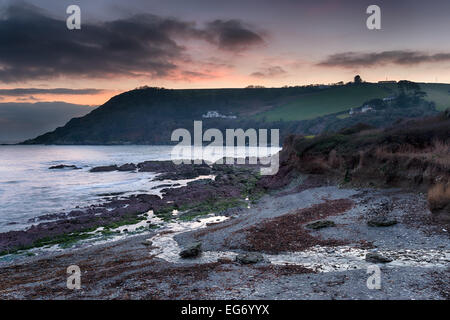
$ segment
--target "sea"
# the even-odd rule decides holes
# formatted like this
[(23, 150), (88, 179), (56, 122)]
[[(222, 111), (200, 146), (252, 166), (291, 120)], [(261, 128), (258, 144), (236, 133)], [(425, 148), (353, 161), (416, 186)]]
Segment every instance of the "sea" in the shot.
[[(0, 147), (0, 232), (25, 229), (33, 224), (32, 218), (48, 214), (71, 211), (77, 207), (83, 207), (104, 202), (105, 196), (109, 194), (119, 194), (123, 196), (142, 193), (153, 194), (159, 192), (151, 188), (164, 183), (164, 181), (151, 181), (157, 174), (149, 172), (102, 172), (94, 173), (88, 172), (92, 167), (115, 164), (136, 163), (151, 160), (171, 160), (171, 152), (174, 146), (149, 146), (137, 145), (115, 146), (56, 146), (34, 145), (6, 145)], [(61, 164), (78, 166), (79, 170), (65, 169), (50, 170), (49, 167)], [(244, 149), (240, 151), (242, 156), (246, 154)]]

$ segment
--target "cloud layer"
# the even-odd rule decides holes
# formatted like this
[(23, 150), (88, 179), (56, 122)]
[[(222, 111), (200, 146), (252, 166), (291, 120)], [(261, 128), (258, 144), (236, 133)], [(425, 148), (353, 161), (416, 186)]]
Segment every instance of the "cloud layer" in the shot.
[(450, 53), (445, 53), (429, 54), (418, 51), (411, 51), (395, 50), (393, 51), (385, 51), (377, 53), (367, 53), (347, 52), (330, 55), (328, 58), (318, 64), (319, 66), (330, 67), (356, 68), (359, 67), (371, 67), (392, 64), (405, 66), (412, 65), (416, 65), (422, 63), (429, 63), (450, 62)]
[(287, 74), (287, 73), (282, 67), (278, 66), (270, 66), (265, 68), (264, 68), (259, 71), (255, 72), (252, 73), (251, 76), (259, 78), (272, 78), (282, 76)]
[(0, 82), (6, 83), (42, 79), (49, 79), (65, 76), (104, 78), (115, 76), (143, 76), (155, 78), (171, 78), (175, 72), (181, 73), (191, 71), (183, 69), (183, 62), (190, 61), (189, 51), (181, 42), (188, 39), (200, 40), (224, 52), (239, 52), (265, 43), (262, 34), (240, 20), (216, 20), (199, 27), (193, 22), (147, 14), (141, 14), (128, 18), (94, 24), (83, 23), (80, 30), (67, 30), (65, 21), (53, 18), (34, 6), (23, 4), (15, 4), (0, 10)]

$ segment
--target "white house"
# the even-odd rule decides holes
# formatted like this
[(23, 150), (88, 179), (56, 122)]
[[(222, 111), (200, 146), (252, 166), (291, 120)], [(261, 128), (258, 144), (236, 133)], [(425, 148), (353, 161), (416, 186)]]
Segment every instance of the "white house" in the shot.
[(367, 105), (366, 105), (362, 107), (361, 112), (364, 113), (370, 111), (374, 110), (373, 109), (371, 106)]

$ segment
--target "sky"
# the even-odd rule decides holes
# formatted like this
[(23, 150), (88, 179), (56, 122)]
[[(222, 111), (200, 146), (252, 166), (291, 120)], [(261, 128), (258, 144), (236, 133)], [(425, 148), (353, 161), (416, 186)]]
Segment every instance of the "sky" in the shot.
[[(144, 85), (171, 88), (235, 88), (257, 85), (276, 87), (288, 85), (323, 84), (352, 80), (359, 73), (365, 81), (396, 80), (406, 79), (414, 81), (450, 83), (450, 0), (304, 0), (229, 0), (225, 1), (207, 0), (57, 0), (0, 0), (0, 106), (13, 103), (64, 102), (58, 112), (64, 112), (70, 105), (99, 106), (116, 94)], [(81, 8), (81, 30), (69, 30), (66, 25), (67, 7), (74, 4)], [(366, 25), (368, 6), (374, 4), (381, 8), (381, 30), (369, 30)]]

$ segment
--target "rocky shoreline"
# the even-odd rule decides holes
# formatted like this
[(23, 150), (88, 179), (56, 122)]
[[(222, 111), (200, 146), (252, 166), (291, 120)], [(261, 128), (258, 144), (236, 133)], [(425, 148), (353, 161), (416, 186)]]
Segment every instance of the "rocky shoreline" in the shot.
[[(444, 226), (433, 221), (423, 196), (397, 189), (356, 189), (340, 188), (333, 184), (309, 187), (305, 185), (314, 177), (300, 176), (295, 181), (283, 188), (266, 194), (248, 206), (210, 214), (190, 220), (175, 219), (165, 222), (162, 216), (150, 215), (147, 220), (160, 226), (112, 241), (108, 241), (51, 252), (2, 263), (0, 271), (3, 280), (0, 286), (0, 298), (5, 299), (413, 299), (449, 299), (450, 290), (449, 266), (450, 258), (449, 235)], [(75, 264), (83, 271), (81, 291), (66, 289), (66, 267)], [(367, 288), (367, 266), (377, 264), (381, 268), (382, 284), (380, 291)], [(373, 226), (368, 222), (380, 217), (396, 220), (396, 224)], [(314, 229), (306, 226), (319, 221), (333, 221), (325, 227)], [(277, 224), (290, 227), (282, 232), (277, 228)], [(386, 201), (394, 204), (387, 208)]]
[[(143, 220), (142, 214), (152, 210), (158, 215), (166, 219), (171, 218), (173, 210), (183, 211), (178, 217), (187, 219), (204, 214), (204, 210), (210, 210), (216, 207), (227, 207), (234, 206), (247, 197), (257, 197), (262, 190), (256, 186), (259, 176), (254, 166), (236, 166), (199, 164), (201, 165), (189, 164), (176, 165), (169, 161), (147, 161), (139, 164), (126, 164), (119, 166), (115, 165), (103, 167), (95, 167), (90, 170), (94, 175), (115, 170), (121, 170), (141, 172), (153, 172), (158, 174), (154, 180), (159, 181), (173, 181), (169, 184), (163, 183), (158, 187), (160, 195), (154, 195), (155, 192), (139, 194), (125, 197), (118, 194), (104, 195), (104, 202), (99, 204), (83, 208), (77, 208), (71, 211), (44, 215), (29, 220), (33, 225), (25, 230), (0, 233), (0, 254), (2, 255), (21, 250), (53, 244), (66, 241), (75, 241), (78, 235), (103, 227), (124, 225)], [(69, 165), (61, 165), (58, 169), (73, 168)]]
[[(146, 170), (159, 173), (156, 179), (167, 175), (161, 182), (159, 195), (142, 194), (124, 197), (120, 194), (105, 195), (105, 203), (36, 219), (36, 225), (27, 230), (0, 234), (0, 244), (6, 252), (0, 262), (0, 298), (5, 299), (450, 299), (450, 253), (448, 225), (436, 220), (430, 212), (424, 195), (400, 189), (355, 188), (323, 175), (286, 171), (283, 166), (277, 176), (260, 178), (256, 166), (196, 165), (183, 165), (174, 170), (171, 163), (151, 161), (127, 167), (138, 173)], [(81, 290), (69, 290), (66, 286), (66, 267), (77, 264), (83, 272)], [(382, 289), (374, 290), (367, 288), (367, 267), (378, 264), (382, 277)], [(95, 169), (92, 174), (111, 169), (118, 170), (121, 166)]]

